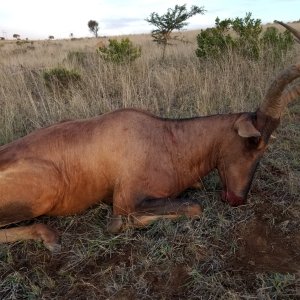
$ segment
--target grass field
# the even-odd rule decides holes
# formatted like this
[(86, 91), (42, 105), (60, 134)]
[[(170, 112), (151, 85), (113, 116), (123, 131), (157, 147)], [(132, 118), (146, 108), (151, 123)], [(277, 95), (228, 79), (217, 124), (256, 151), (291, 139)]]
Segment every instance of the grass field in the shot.
[[(41, 244), (31, 241), (0, 245), (0, 299), (299, 299), (300, 291), (300, 102), (295, 101), (288, 109), (259, 167), (246, 205), (236, 208), (230, 207), (219, 200), (220, 184), (217, 174), (213, 173), (203, 180), (203, 190), (187, 190), (183, 196), (195, 199), (203, 206), (204, 212), (199, 220), (180, 219), (176, 221), (159, 221), (143, 230), (129, 230), (119, 235), (112, 235), (106, 232), (106, 223), (111, 214), (111, 207), (101, 204), (91, 209), (82, 215), (57, 218), (40, 217), (32, 222), (49, 224), (61, 234), (62, 253), (53, 255)], [(189, 43), (179, 43), (167, 48), (165, 61), (160, 61), (161, 49), (152, 42), (149, 35), (130, 36), (131, 40), (142, 47), (142, 56), (130, 65), (116, 65), (102, 60), (96, 52), (97, 44), (105, 39), (88, 39), (41, 41), (17, 45), (15, 41), (0, 41), (0, 145), (7, 143), (36, 129), (65, 119), (86, 118), (124, 107), (142, 108), (161, 116), (178, 118), (212, 114), (255, 110), (261, 101), (270, 82), (279, 71), (293, 63), (300, 62), (300, 46), (296, 45), (281, 61), (274, 62), (266, 56), (258, 61), (250, 61), (233, 54), (220, 61), (199, 61), (195, 54), (197, 31), (184, 33)], [(57, 66), (74, 69), (80, 74), (81, 80), (62, 88), (57, 85), (46, 85), (43, 76), (43, 71)], [(80, 58), (69, 53), (76, 51), (86, 53)]]

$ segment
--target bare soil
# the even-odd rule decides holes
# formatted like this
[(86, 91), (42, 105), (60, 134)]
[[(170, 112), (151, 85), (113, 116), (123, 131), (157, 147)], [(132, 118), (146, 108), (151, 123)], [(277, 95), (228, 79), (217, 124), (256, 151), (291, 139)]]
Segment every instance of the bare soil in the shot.
[[(300, 234), (298, 230), (297, 231), (285, 232), (279, 229), (280, 226), (285, 228), (293, 223), (291, 215), (289, 219), (285, 212), (275, 208), (270, 205), (263, 204), (257, 208), (255, 218), (241, 225), (236, 231), (236, 237), (239, 246), (236, 255), (232, 261), (232, 268), (236, 270), (258, 272), (272, 272), (295, 273), (300, 272)], [(271, 224), (269, 217), (272, 216), (272, 220), (275, 220), (276, 224)]]

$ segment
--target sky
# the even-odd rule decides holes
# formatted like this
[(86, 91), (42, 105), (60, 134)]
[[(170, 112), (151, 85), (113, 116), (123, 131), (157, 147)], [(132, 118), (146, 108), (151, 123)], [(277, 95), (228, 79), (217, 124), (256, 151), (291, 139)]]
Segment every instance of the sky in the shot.
[(19, 34), (21, 38), (38, 39), (47, 39), (51, 34), (56, 38), (69, 38), (71, 33), (76, 37), (84, 37), (93, 36), (87, 25), (89, 20), (96, 20), (99, 24), (99, 36), (106, 36), (142, 33), (150, 33), (154, 27), (144, 20), (153, 12), (157, 12), (160, 15), (166, 13), (168, 8), (173, 8), (177, 3), (178, 5), (187, 4), (188, 10), (192, 5), (203, 6), (206, 11), (204, 15), (197, 15), (188, 20), (189, 24), (185, 29), (196, 29), (212, 27), (217, 16), (221, 19), (227, 18), (244, 17), (247, 12), (252, 12), (252, 17), (261, 19), (263, 23), (273, 22), (273, 20), (280, 20), (285, 22), (299, 20), (300, 18), (300, 0), (204, 0), (200, 1), (196, 0), (150, 0), (146, 1), (140, 0), (30, 0), (0, 0), (0, 36), (11, 39), (13, 34)]

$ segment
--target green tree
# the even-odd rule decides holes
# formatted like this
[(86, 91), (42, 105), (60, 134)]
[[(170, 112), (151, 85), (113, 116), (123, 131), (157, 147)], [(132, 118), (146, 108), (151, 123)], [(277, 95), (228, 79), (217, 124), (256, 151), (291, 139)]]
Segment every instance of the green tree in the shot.
[(97, 38), (98, 36), (99, 26), (98, 22), (94, 20), (90, 20), (88, 23), (88, 26), (90, 30), (95, 36)]
[(165, 54), (166, 47), (171, 39), (172, 39), (171, 34), (174, 30), (180, 30), (184, 27), (188, 25), (187, 20), (193, 16), (197, 14), (204, 14), (204, 7), (200, 7), (193, 5), (189, 12), (187, 9), (186, 4), (182, 5), (175, 5), (175, 9), (169, 8), (166, 14), (160, 15), (156, 12), (152, 12), (146, 20), (148, 22), (156, 27), (152, 32), (152, 36), (155, 42), (163, 46), (163, 51), (162, 58), (164, 58)]

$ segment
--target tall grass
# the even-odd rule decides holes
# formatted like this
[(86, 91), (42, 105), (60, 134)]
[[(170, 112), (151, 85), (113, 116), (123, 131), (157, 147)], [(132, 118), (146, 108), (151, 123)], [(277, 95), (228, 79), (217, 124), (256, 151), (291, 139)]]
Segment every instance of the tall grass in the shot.
[[(156, 114), (171, 117), (182, 117), (249, 110), (253, 110), (261, 100), (272, 77), (285, 66), (297, 60), (296, 54), (292, 52), (281, 64), (274, 66), (266, 61), (248, 61), (232, 54), (219, 61), (200, 62), (195, 53), (195, 43), (169, 45), (164, 62), (160, 60), (160, 49), (148, 37), (142, 36), (141, 40), (135, 37), (136, 43), (142, 45), (142, 57), (130, 64), (120, 65), (103, 61), (96, 53), (97, 42), (92, 39), (86, 39), (78, 41), (51, 41), (34, 43), (34, 50), (25, 45), (5, 44), (1, 47), (2, 57), (0, 68), (1, 117), (0, 126), (0, 136), (1, 143), (5, 143), (34, 129), (64, 119), (89, 117), (119, 108), (128, 107), (135, 107), (149, 110)], [(57, 66), (77, 70), (81, 76), (81, 81), (64, 89), (48, 88), (43, 79), (43, 71)], [(83, 64), (67, 58), (70, 51), (78, 51), (86, 53)]]

